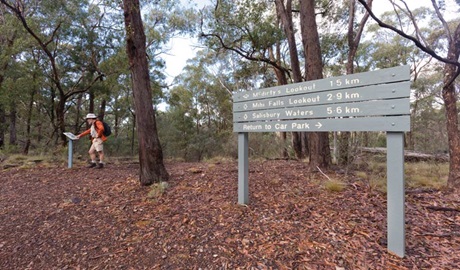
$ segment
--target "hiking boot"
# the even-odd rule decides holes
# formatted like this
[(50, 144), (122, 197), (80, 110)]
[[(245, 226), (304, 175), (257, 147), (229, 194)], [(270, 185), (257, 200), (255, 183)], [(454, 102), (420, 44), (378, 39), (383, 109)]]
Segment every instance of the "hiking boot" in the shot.
[(102, 169), (104, 167), (104, 163), (99, 163), (97, 168), (100, 169)]
[(92, 162), (93, 163), (89, 163), (91, 164), (86, 167), (88, 168), (93, 168), (97, 166), (97, 164)]

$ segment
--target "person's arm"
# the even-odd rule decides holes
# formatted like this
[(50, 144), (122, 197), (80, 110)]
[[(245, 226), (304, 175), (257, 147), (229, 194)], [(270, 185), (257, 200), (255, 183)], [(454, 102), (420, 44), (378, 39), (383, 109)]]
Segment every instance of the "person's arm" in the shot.
[(80, 134), (76, 136), (79, 138), (80, 138), (89, 134), (90, 134), (91, 130), (92, 129), (88, 129), (86, 130)]

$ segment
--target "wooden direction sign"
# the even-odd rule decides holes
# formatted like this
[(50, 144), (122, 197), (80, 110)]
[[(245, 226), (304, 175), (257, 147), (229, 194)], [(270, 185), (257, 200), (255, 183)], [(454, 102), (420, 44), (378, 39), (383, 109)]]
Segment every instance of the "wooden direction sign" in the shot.
[[(235, 93), (234, 97), (234, 132), (260, 132), (283, 131), (410, 131), (409, 118), (410, 108), (409, 104), (410, 88), (409, 76), (407, 67), (398, 67), (384, 70), (350, 75), (271, 88)], [(316, 119), (321, 128), (314, 130), (311, 119)], [(389, 116), (393, 117), (387, 121), (383, 119)], [(352, 120), (343, 121), (348, 118), (354, 118)], [(382, 122), (387, 124), (382, 126)]]
[(248, 178), (249, 172), (248, 149), (248, 132), (276, 132), (299, 131), (316, 132), (339, 131), (385, 131), (387, 135), (387, 231), (388, 249), (400, 257), (404, 257), (405, 249), (404, 165), (403, 146), (405, 131), (410, 131), (410, 72), (409, 65), (370, 72), (348, 75), (269, 88), (235, 93), (233, 97), (234, 104), (233, 109), (234, 132), (238, 132), (238, 203), (243, 204), (249, 204)]
[(283, 96), (247, 101), (243, 100), (236, 102), (234, 99), (233, 112), (281, 108), (303, 106), (326, 104), (358, 102), (363, 101), (387, 99), (404, 98), (409, 97), (410, 93), (410, 82), (401, 82), (397, 83), (380, 85), (374, 85), (350, 89), (345, 89), (329, 91), (306, 93), (298, 95)]
[(233, 94), (233, 101), (237, 102), (261, 99), (273, 97), (277, 97), (311, 93), (333, 90), (352, 88), (356, 88), (369, 85), (379, 85), (404, 81), (408, 82), (409, 70), (408, 66), (402, 66), (375, 71), (329, 78), (286, 85), (248, 91), (238, 92)]
[(315, 132), (332, 131), (395, 131), (410, 130), (410, 116), (377, 117), (342, 118), (333, 118), (309, 120), (298, 120), (276, 121), (264, 121), (241, 123), (234, 123), (234, 129), (243, 132), (283, 132), (292, 131), (296, 132), (305, 131)]
[(242, 122), (255, 121), (281, 120), (290, 119), (304, 119), (336, 117), (376, 116), (383, 115), (388, 116), (393, 115), (403, 115), (410, 111), (410, 104), (408, 98), (404, 98), (400, 99), (367, 101), (352, 103), (331, 104), (325, 105), (295, 107), (278, 109), (254, 111), (234, 112), (234, 121), (236, 125)]

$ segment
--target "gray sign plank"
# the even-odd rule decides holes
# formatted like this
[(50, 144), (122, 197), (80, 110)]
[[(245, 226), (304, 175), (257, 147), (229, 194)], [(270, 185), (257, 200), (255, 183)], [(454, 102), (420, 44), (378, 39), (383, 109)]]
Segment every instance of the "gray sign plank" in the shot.
[(410, 82), (401, 82), (401, 83), (377, 85), (343, 90), (325, 91), (321, 92), (287, 96), (242, 102), (235, 102), (233, 105), (233, 111), (236, 112), (258, 110), (284, 108), (299, 107), (311, 105), (317, 105), (339, 103), (346, 103), (370, 100), (385, 99), (404, 98), (410, 96)]
[(341, 118), (322, 119), (310, 120), (299, 120), (277, 121), (264, 121), (241, 123), (234, 123), (234, 132), (286, 132), (290, 131), (299, 132), (303, 131), (310, 132), (343, 131), (388, 131), (401, 132), (410, 131), (410, 116), (405, 116), (373, 117)]
[(384, 84), (395, 82), (406, 81), (410, 80), (410, 66), (400, 66), (397, 67), (374, 71), (342, 76), (298, 83), (248, 91), (234, 93), (233, 98), (234, 102), (253, 100), (291, 95), (325, 91), (343, 89), (360, 87), (369, 85)]
[(409, 98), (405, 98), (401, 99), (381, 100), (347, 103), (322, 105), (316, 106), (305, 106), (301, 107), (266, 110), (239, 112), (234, 113), (233, 118), (233, 122), (242, 122), (268, 120), (306, 119), (333, 117), (369, 116), (379, 116), (402, 115), (410, 113), (410, 103)]

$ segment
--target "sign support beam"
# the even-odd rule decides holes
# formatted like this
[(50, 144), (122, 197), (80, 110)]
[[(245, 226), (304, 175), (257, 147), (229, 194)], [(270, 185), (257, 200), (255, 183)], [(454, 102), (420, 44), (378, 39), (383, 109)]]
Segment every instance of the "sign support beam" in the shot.
[(405, 190), (404, 167), (404, 132), (387, 132), (387, 234), (388, 250), (403, 258), (405, 255)]
[(248, 178), (249, 169), (248, 152), (248, 132), (238, 133), (238, 204), (249, 204), (249, 193), (248, 188), (249, 190), (248, 183), (249, 183)]
[(68, 143), (68, 168), (72, 168), (73, 164), (73, 140), (69, 140)]

